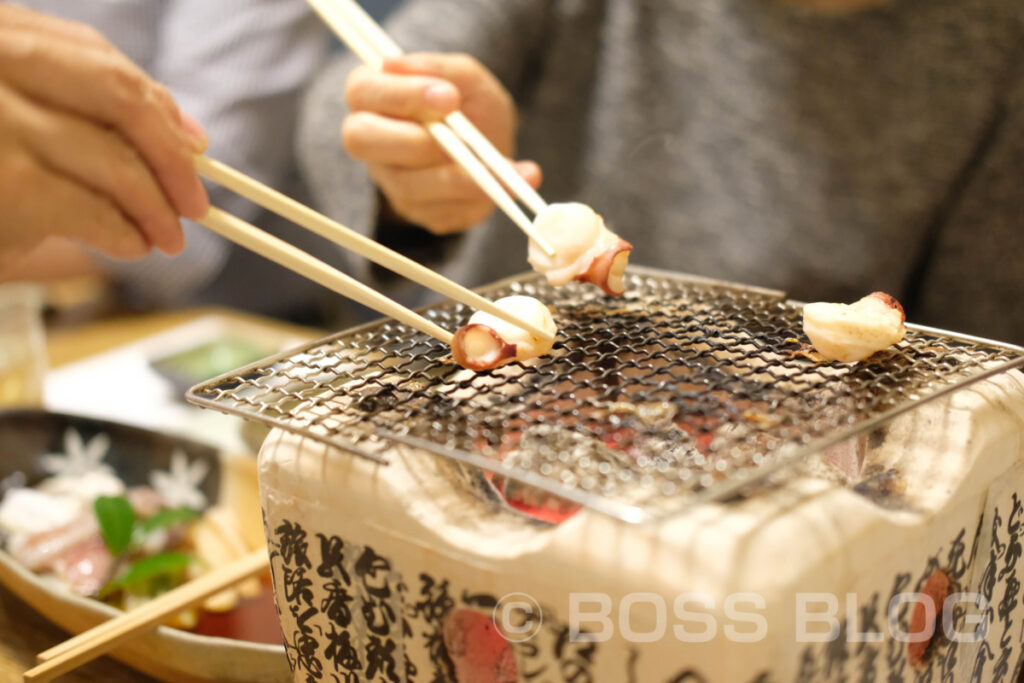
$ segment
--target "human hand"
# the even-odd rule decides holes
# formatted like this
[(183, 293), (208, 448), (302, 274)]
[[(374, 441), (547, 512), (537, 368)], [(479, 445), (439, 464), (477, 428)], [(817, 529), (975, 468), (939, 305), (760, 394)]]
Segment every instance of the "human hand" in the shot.
[(178, 109), (167, 89), (155, 82), (92, 28), (6, 4), (0, 4), (0, 206), (4, 207), (0, 229), (0, 257), (28, 251), (50, 234), (73, 238), (120, 258), (140, 258), (154, 246), (170, 254), (179, 252), (185, 243), (178, 217), (200, 218), (208, 209), (208, 198), (194, 167), (193, 155), (204, 151), (208, 143), (201, 126)]
[[(352, 157), (367, 163), (370, 174), (397, 215), (438, 235), (462, 231), (487, 218), (496, 207), (463, 169), (451, 160), (422, 124), (443, 119), (447, 114), (460, 109), (507, 158), (513, 156), (517, 114), (511, 97), (496, 78), (476, 60), (466, 55), (420, 53), (387, 60), (381, 72), (362, 65), (353, 72), (347, 81), (346, 96), (351, 112), (341, 126), (344, 147)], [(531, 161), (519, 161), (514, 164), (521, 176), (536, 189), (541, 183), (541, 169)]]

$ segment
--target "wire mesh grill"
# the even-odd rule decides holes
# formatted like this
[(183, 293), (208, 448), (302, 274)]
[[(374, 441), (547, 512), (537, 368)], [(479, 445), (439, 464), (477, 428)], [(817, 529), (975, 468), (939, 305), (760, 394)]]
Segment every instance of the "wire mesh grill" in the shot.
[[(498, 485), (526, 497), (542, 491), (634, 522), (661, 517), (696, 502), (730, 496), (741, 486), (958, 387), (1024, 363), (1024, 349), (910, 325), (905, 341), (859, 364), (821, 363), (802, 353), (801, 306), (777, 292), (644, 269), (631, 269), (624, 298), (609, 300), (594, 288), (575, 284), (555, 289), (533, 274), (481, 289), (490, 299), (517, 293), (535, 296), (552, 306), (561, 333), (550, 356), (475, 374), (453, 364), (447, 346), (390, 319), (350, 330), (193, 387), (190, 402), (274, 425), (383, 462), (391, 448), (414, 446), (483, 468)], [(425, 309), (424, 316), (453, 331), (472, 313), (460, 304), (448, 303)]]

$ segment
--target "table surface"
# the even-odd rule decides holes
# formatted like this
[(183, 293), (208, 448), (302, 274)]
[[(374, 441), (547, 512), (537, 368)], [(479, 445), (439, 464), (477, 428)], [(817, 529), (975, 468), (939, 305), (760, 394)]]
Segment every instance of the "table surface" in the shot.
[[(266, 326), (275, 330), (306, 336), (316, 331), (224, 309), (204, 308), (145, 315), (121, 317), (54, 332), (48, 335), (47, 348), (50, 367), (59, 367), (195, 320), (205, 315), (216, 314)], [(35, 654), (51, 647), (68, 638), (68, 634), (50, 623), (0, 585), (0, 683), (20, 681), (24, 671), (35, 664)], [(69, 682), (90, 682), (151, 681), (155, 680), (123, 665), (108, 657), (102, 657), (61, 678)]]

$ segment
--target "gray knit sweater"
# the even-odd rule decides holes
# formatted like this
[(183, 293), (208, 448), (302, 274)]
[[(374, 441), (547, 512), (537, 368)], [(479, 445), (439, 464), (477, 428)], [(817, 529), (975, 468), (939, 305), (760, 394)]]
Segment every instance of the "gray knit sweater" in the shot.
[[(835, 18), (771, 0), (409, 0), (387, 27), (407, 50), (466, 51), (478, 57), (502, 79), (520, 105), (519, 157), (537, 160), (546, 172), (542, 194), (550, 201), (578, 200), (594, 206), (615, 230), (635, 245), (632, 262), (776, 288), (797, 299), (851, 301), (873, 290), (886, 290), (905, 302), (910, 321), (1024, 343), (1024, 3), (1020, 0), (895, 0), (881, 8)], [(341, 56), (325, 70), (307, 96), (300, 132), (300, 156), (304, 174), (323, 210), (370, 235), (376, 232), (377, 196), (362, 165), (346, 157), (339, 140), (345, 78), (355, 61)], [(419, 230), (381, 236), (463, 284), (476, 285), (527, 269), (524, 238), (506, 217), (498, 215), (461, 237), (436, 239)], [(408, 303), (421, 303), (430, 297), (353, 259), (352, 271)]]

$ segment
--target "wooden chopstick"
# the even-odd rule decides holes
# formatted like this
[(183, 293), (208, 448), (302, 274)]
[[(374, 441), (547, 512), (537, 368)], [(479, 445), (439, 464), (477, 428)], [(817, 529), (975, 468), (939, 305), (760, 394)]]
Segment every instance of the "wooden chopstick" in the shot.
[(291, 198), (224, 164), (205, 156), (197, 156), (194, 161), (200, 174), (263, 207), (319, 235), (372, 261), (469, 307), (489, 313), (543, 339), (552, 339), (550, 333), (513, 315), (497, 306), (491, 301), (357, 232), (338, 223)]
[(157, 597), (136, 609), (124, 613), (39, 654), (37, 658), (41, 663), (24, 673), (24, 681), (48, 681), (108, 652), (124, 641), (158, 625), (178, 613), (225, 589), (269, 568), (269, 559), (265, 549), (259, 549)]
[(215, 207), (211, 207), (207, 215), (198, 221), (201, 225), (242, 246), (336, 292), (383, 314), (389, 316), (447, 344), (451, 343), (453, 335), (436, 324), (292, 245), (242, 220)]
[[(456, 111), (444, 118), (447, 124), (476, 154), (497, 177), (528, 207), (537, 215), (548, 205), (544, 199), (517, 173), (512, 165), (461, 111)], [(356, 0), (333, 0), (341, 14), (348, 18), (349, 32), (360, 34), (362, 52), (372, 48), (377, 54), (374, 64), (378, 69), (383, 58), (400, 56), (404, 53), (400, 47), (374, 18), (366, 12)]]
[(536, 215), (547, 207), (547, 203), (535, 189), (529, 185), (506, 158), (479, 130), (461, 111), (454, 111), (444, 119), (449, 126), (480, 158), (494, 174), (520, 198)]
[[(464, 142), (455, 131), (439, 121), (424, 124), (434, 138), (506, 215), (549, 256), (555, 256), (554, 248), (535, 230), (533, 223), (489, 171), (481, 160), (494, 164), (495, 172), (513, 191), (522, 196), (523, 188), (527, 188), (525, 203), (537, 212), (546, 205), (541, 197), (531, 188), (482, 134), (470, 135), (470, 141)], [(307, 0), (312, 7), (338, 36), (367, 65), (379, 69), (385, 56), (397, 56), (403, 54), (398, 47), (375, 22), (355, 3), (343, 3), (336, 0)], [(460, 114), (455, 120), (457, 129), (464, 130), (473, 127), (471, 122)], [(467, 142), (484, 150), (479, 159), (471, 150)]]

